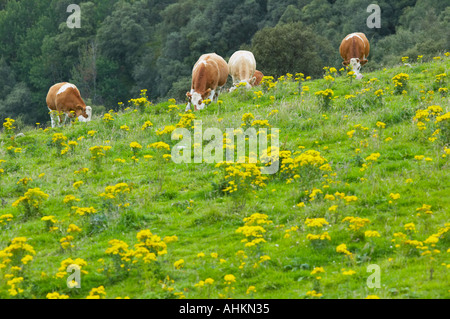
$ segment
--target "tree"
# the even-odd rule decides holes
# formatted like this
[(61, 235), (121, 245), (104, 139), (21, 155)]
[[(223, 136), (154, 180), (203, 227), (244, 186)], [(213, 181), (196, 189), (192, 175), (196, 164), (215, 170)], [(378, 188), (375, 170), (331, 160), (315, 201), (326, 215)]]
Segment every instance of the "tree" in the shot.
[(259, 31), (255, 34), (252, 44), (252, 50), (257, 61), (257, 68), (267, 75), (278, 76), (288, 73), (293, 73), (300, 72), (312, 76), (317, 76), (321, 75), (323, 66), (327, 64), (326, 56), (332, 55), (333, 49), (324, 38), (318, 35), (309, 28), (305, 27), (301, 22), (278, 25), (273, 28), (266, 28)]

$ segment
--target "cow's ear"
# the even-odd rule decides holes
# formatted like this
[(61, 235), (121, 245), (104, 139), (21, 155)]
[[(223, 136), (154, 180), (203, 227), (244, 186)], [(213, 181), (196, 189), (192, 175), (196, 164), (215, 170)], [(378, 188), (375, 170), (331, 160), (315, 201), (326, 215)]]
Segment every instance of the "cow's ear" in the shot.
[(358, 58), (356, 59), (357, 63), (361, 63), (361, 60)]
[(256, 77), (254, 77), (250, 79), (250, 84), (253, 86), (254, 85), (256, 81)]
[(211, 93), (212, 89), (211, 91), (211, 88), (210, 88), (206, 90), (205, 95), (207, 99)]
[(362, 66), (366, 64), (368, 61), (367, 59), (364, 59), (360, 62)]
[(348, 61), (344, 61), (342, 62), (343, 66), (347, 66), (346, 67), (350, 64), (349, 63)]

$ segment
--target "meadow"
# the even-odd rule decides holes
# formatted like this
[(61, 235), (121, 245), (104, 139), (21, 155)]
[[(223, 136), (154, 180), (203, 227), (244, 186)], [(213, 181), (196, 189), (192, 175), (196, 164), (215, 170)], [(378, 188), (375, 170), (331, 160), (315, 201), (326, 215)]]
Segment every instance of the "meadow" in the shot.
[[(185, 102), (172, 100), (152, 105), (143, 89), (141, 96), (119, 103), (117, 111), (95, 107), (93, 121), (53, 129), (38, 122), (35, 127), (22, 127), (13, 119), (6, 119), (0, 137), (0, 298), (57, 298), (208, 299), (226, 298), (287, 299), (320, 298), (326, 299), (403, 298), (450, 299), (450, 260), (449, 177), (450, 143), (449, 83), (450, 53), (424, 61), (422, 57), (406, 57), (395, 66), (364, 74), (364, 80), (358, 81), (345, 69), (325, 67), (323, 78), (312, 80), (306, 74), (292, 73), (277, 79), (266, 77), (260, 86), (247, 91), (242, 88), (219, 95), (219, 100), (200, 112), (184, 112)], [(279, 162), (280, 170), (276, 175), (261, 175), (262, 164), (205, 163), (175, 164), (170, 157), (172, 147), (179, 141), (172, 141), (171, 133), (178, 127), (194, 131), (194, 119), (203, 120), (203, 127), (235, 128), (238, 135), (248, 128), (279, 128), (280, 156), (271, 156), (270, 149), (264, 152), (271, 162)], [(68, 265), (75, 265), (81, 272), (80, 288), (68, 288)], [(370, 265), (379, 267), (379, 288), (367, 284), (374, 273)], [(224, 148), (233, 147), (229, 136), (224, 136)]]

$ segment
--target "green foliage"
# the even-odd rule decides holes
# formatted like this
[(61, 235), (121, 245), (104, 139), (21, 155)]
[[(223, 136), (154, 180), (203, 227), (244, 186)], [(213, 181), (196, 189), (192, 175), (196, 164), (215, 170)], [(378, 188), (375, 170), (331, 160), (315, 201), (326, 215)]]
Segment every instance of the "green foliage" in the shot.
[(258, 58), (258, 68), (265, 74), (270, 74), (277, 77), (290, 72), (299, 72), (316, 77), (322, 74), (322, 68), (325, 62), (322, 56), (326, 56), (332, 54), (332, 48), (329, 43), (325, 38), (319, 36), (310, 29), (305, 27), (301, 22), (296, 23), (284, 24), (271, 28), (266, 28), (256, 33), (253, 39), (252, 46), (252, 51)]

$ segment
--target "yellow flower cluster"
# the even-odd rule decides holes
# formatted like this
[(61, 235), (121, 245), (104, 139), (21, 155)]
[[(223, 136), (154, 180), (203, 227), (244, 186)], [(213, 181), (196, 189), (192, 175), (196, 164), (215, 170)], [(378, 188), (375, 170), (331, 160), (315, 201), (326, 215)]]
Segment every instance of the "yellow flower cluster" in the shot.
[(64, 204), (71, 204), (73, 202), (80, 202), (80, 199), (77, 198), (73, 195), (67, 195), (66, 197), (65, 195), (64, 201), (63, 199)]
[(254, 213), (249, 217), (243, 219), (244, 222), (244, 226), (240, 227), (236, 230), (236, 233), (239, 233), (247, 237), (240, 242), (245, 243), (245, 247), (253, 247), (261, 243), (267, 242), (263, 239), (263, 234), (267, 231), (261, 225), (269, 225), (273, 222), (269, 220), (267, 215), (258, 213)]
[(280, 172), (287, 175), (288, 183), (295, 179), (299, 179), (302, 174), (300, 173), (303, 168), (310, 169), (317, 169), (321, 171), (332, 171), (331, 165), (326, 165), (327, 159), (322, 156), (320, 152), (313, 150), (308, 150), (304, 152), (298, 151), (293, 154), (289, 151), (279, 151), (279, 158), (275, 158), (275, 156), (266, 156), (271, 151), (267, 149), (261, 156), (261, 160), (269, 163), (265, 164), (267, 165), (280, 159)]
[(346, 217), (342, 220), (343, 224), (344, 222), (348, 222), (349, 224), (348, 230), (355, 232), (359, 231), (360, 229), (364, 227), (371, 222), (370, 221), (370, 220), (366, 218), (356, 217), (348, 216), (350, 217)]
[(67, 250), (66, 249), (75, 247), (72, 243), (72, 242), (74, 239), (74, 237), (69, 235), (60, 239), (60, 243), (63, 250)]
[(327, 90), (323, 90), (315, 92), (315, 95), (321, 97), (325, 100), (331, 100), (334, 95), (334, 94), (333, 90), (329, 89), (325, 89)]
[[(431, 207), (433, 206), (424, 204), (423, 203), (422, 207), (416, 209), (416, 211), (423, 212), (426, 214), (430, 215), (434, 212), (431, 211)], [(420, 216), (420, 213), (419, 214)]]
[(294, 232), (298, 231), (299, 227), (298, 226), (294, 226), (289, 229), (285, 230), (285, 234), (283, 238), (288, 238), (290, 237), (290, 233), (293, 232)]
[(170, 146), (167, 144), (163, 142), (157, 142), (152, 144), (151, 144), (146, 147), (149, 148), (153, 148), (159, 150), (165, 150), (170, 151)]
[(127, 207), (130, 205), (127, 203), (123, 203), (126, 199), (126, 194), (129, 194), (131, 191), (131, 187), (126, 183), (119, 183), (113, 186), (108, 186), (106, 187), (104, 192), (98, 195), (101, 197), (105, 199), (106, 200), (112, 200), (112, 202), (120, 207)]
[(324, 218), (307, 218), (305, 221), (306, 226), (312, 228), (316, 228), (314, 227), (321, 228), (326, 225), (330, 225), (329, 224)]
[(104, 299), (106, 296), (106, 292), (104, 286), (101, 286), (97, 288), (93, 288), (90, 292), (86, 299)]
[(242, 117), (242, 125), (240, 126), (247, 126), (251, 125), (251, 122), (255, 119), (252, 113), (245, 113)]
[(46, 297), (48, 299), (69, 299), (69, 296), (67, 295), (57, 293), (59, 292), (55, 292), (53, 293), (48, 293)]
[(274, 82), (274, 77), (272, 76), (264, 76), (261, 81), (261, 85), (264, 89), (265, 90), (269, 91), (274, 88), (275, 88), (278, 82)]
[(87, 271), (82, 269), (82, 268), (87, 266), (87, 262), (80, 258), (76, 258), (74, 261), (71, 257), (67, 259), (63, 260), (59, 269), (58, 268), (58, 273), (56, 273), (56, 277), (59, 278), (63, 278), (67, 276), (67, 268), (72, 265), (79, 269), (81, 274), (88, 274), (88, 272)]
[(22, 153), (22, 148), (16, 148), (13, 146), (9, 146), (7, 149), (8, 152), (13, 156), (18, 153)]
[(27, 243), (27, 237), (17, 237), (12, 240), (9, 246), (2, 250), (0, 250), (0, 270), (5, 269), (9, 266), (12, 268), (15, 267), (20, 267), (27, 264), (34, 259), (33, 257), (36, 253), (34, 249), (31, 245)]
[(321, 273), (325, 273), (325, 271), (323, 267), (315, 267), (310, 273), (311, 275), (315, 275)]
[(368, 238), (377, 237), (381, 237), (381, 235), (377, 232), (379, 231), (373, 231), (369, 230), (364, 233), (366, 235), (364, 236)]
[(114, 119), (114, 118), (112, 114), (111, 113), (107, 113), (103, 115), (102, 121), (104, 121), (105, 123), (109, 123), (115, 120)]
[(97, 211), (95, 208), (91, 207), (80, 207), (72, 206), (71, 209), (75, 211), (74, 213), (80, 216), (86, 216), (97, 213)]
[(356, 274), (356, 272), (350, 269), (349, 270), (345, 270), (345, 268), (343, 268), (342, 270), (341, 268), (342, 274), (342, 275), (349, 276)]
[(43, 201), (49, 198), (49, 195), (40, 190), (40, 188), (32, 188), (34, 189), (29, 189), (25, 194), (12, 204), (13, 207), (16, 207), (20, 205), (24, 205), (26, 209), (28, 209), (32, 207), (36, 209), (39, 209), (40, 205), (42, 205)]
[(316, 290), (314, 290), (306, 292), (306, 296), (314, 298), (319, 298), (323, 296), (323, 294), (321, 293), (316, 292)]
[(18, 285), (22, 283), (24, 279), (23, 277), (15, 277), (7, 281), (7, 285), (11, 287), (8, 289), (9, 293), (11, 296), (15, 296), (23, 292), (24, 290), (21, 288), (16, 285)]
[(322, 241), (327, 240), (331, 241), (331, 238), (328, 232), (323, 232), (325, 233), (317, 234), (307, 234), (306, 238), (311, 241)]
[(47, 231), (52, 232), (58, 230), (59, 228), (54, 225), (58, 223), (58, 221), (55, 216), (45, 216), (40, 219), (45, 222)]
[(143, 259), (144, 263), (149, 263), (156, 260), (156, 256), (159, 256), (167, 254), (167, 243), (162, 240), (158, 235), (152, 234), (150, 230), (143, 230), (138, 233), (137, 236), (139, 243), (134, 246), (135, 247), (134, 256), (139, 259)]
[(447, 79), (447, 74), (445, 73), (441, 73), (443, 74), (439, 74), (435, 76), (435, 82), (440, 83), (442, 85), (444, 84), (446, 77)]
[(407, 83), (409, 79), (409, 75), (404, 73), (400, 73), (398, 74), (392, 78), (393, 83), (394, 83), (396, 91), (397, 90), (406, 87)]
[(252, 127), (263, 128), (270, 128), (271, 126), (268, 120), (253, 120), (251, 124)]
[(126, 263), (130, 262), (132, 259), (135, 251), (127, 249), (129, 248), (128, 244), (123, 241), (115, 239), (113, 239), (108, 242), (108, 243), (110, 247), (106, 249), (105, 253), (113, 256), (113, 261), (114, 259), (116, 263), (120, 265), (120, 268), (125, 268)]
[(182, 128), (193, 129), (194, 127), (193, 123), (196, 118), (196, 117), (193, 113), (189, 112), (188, 113), (180, 114), (180, 118), (181, 116), (179, 123), (175, 126), (178, 128)]
[(70, 233), (78, 233), (82, 231), (82, 229), (76, 225), (74, 224), (70, 224), (68, 227), (67, 232)]
[(225, 284), (228, 284), (229, 285), (236, 282), (236, 277), (234, 275), (230, 274), (224, 276)]
[(255, 187), (259, 187), (261, 188), (266, 186), (265, 182), (268, 178), (261, 173), (261, 169), (257, 164), (253, 163), (234, 163), (223, 162), (216, 164), (215, 168), (224, 167), (225, 175), (224, 177), (226, 182), (227, 187), (223, 189), (223, 192), (231, 194), (240, 191), (245, 192)]
[(142, 112), (144, 112), (146, 108), (152, 105), (152, 104), (149, 100), (148, 102), (147, 91), (146, 89), (142, 89), (140, 94), (140, 98), (135, 99), (131, 99), (131, 100), (127, 102), (132, 103), (132, 106), (136, 107), (138, 109)]
[(17, 185), (21, 185), (25, 186), (29, 184), (28, 183), (33, 181), (33, 179), (31, 178), (26, 177), (21, 179), (17, 182)]
[(142, 149), (142, 147), (139, 143), (135, 142), (131, 142), (133, 143), (130, 143), (130, 147), (134, 150), (138, 149)]
[(14, 126), (15, 120), (14, 120), (10, 118), (5, 118), (3, 125), (3, 126), (7, 132), (12, 132), (16, 127)]
[(207, 278), (207, 279), (199, 281), (200, 282), (196, 284), (193, 286), (201, 288), (205, 286), (206, 285), (212, 285), (214, 283), (214, 279), (210, 278)]
[(176, 126), (172, 125), (168, 125), (170, 126), (165, 126), (163, 130), (159, 130), (155, 133), (159, 136), (165, 135), (169, 135), (173, 133), (172, 132), (176, 130)]
[(336, 252), (345, 254), (346, 255), (350, 257), (352, 257), (352, 253), (347, 249), (347, 245), (345, 244), (341, 244), (336, 247)]
[(143, 131), (147, 129), (148, 128), (153, 126), (153, 123), (150, 121), (146, 121), (142, 126), (141, 128)]
[(3, 214), (5, 215), (0, 215), (0, 226), (5, 225), (13, 220), (14, 216), (11, 214)]
[(175, 269), (181, 269), (184, 265), (184, 259), (180, 259), (180, 260), (174, 262), (174, 265)]
[(96, 146), (89, 148), (89, 152), (90, 151), (92, 156), (91, 159), (94, 160), (98, 160), (105, 156), (107, 151), (111, 150), (112, 147), (110, 146)]

